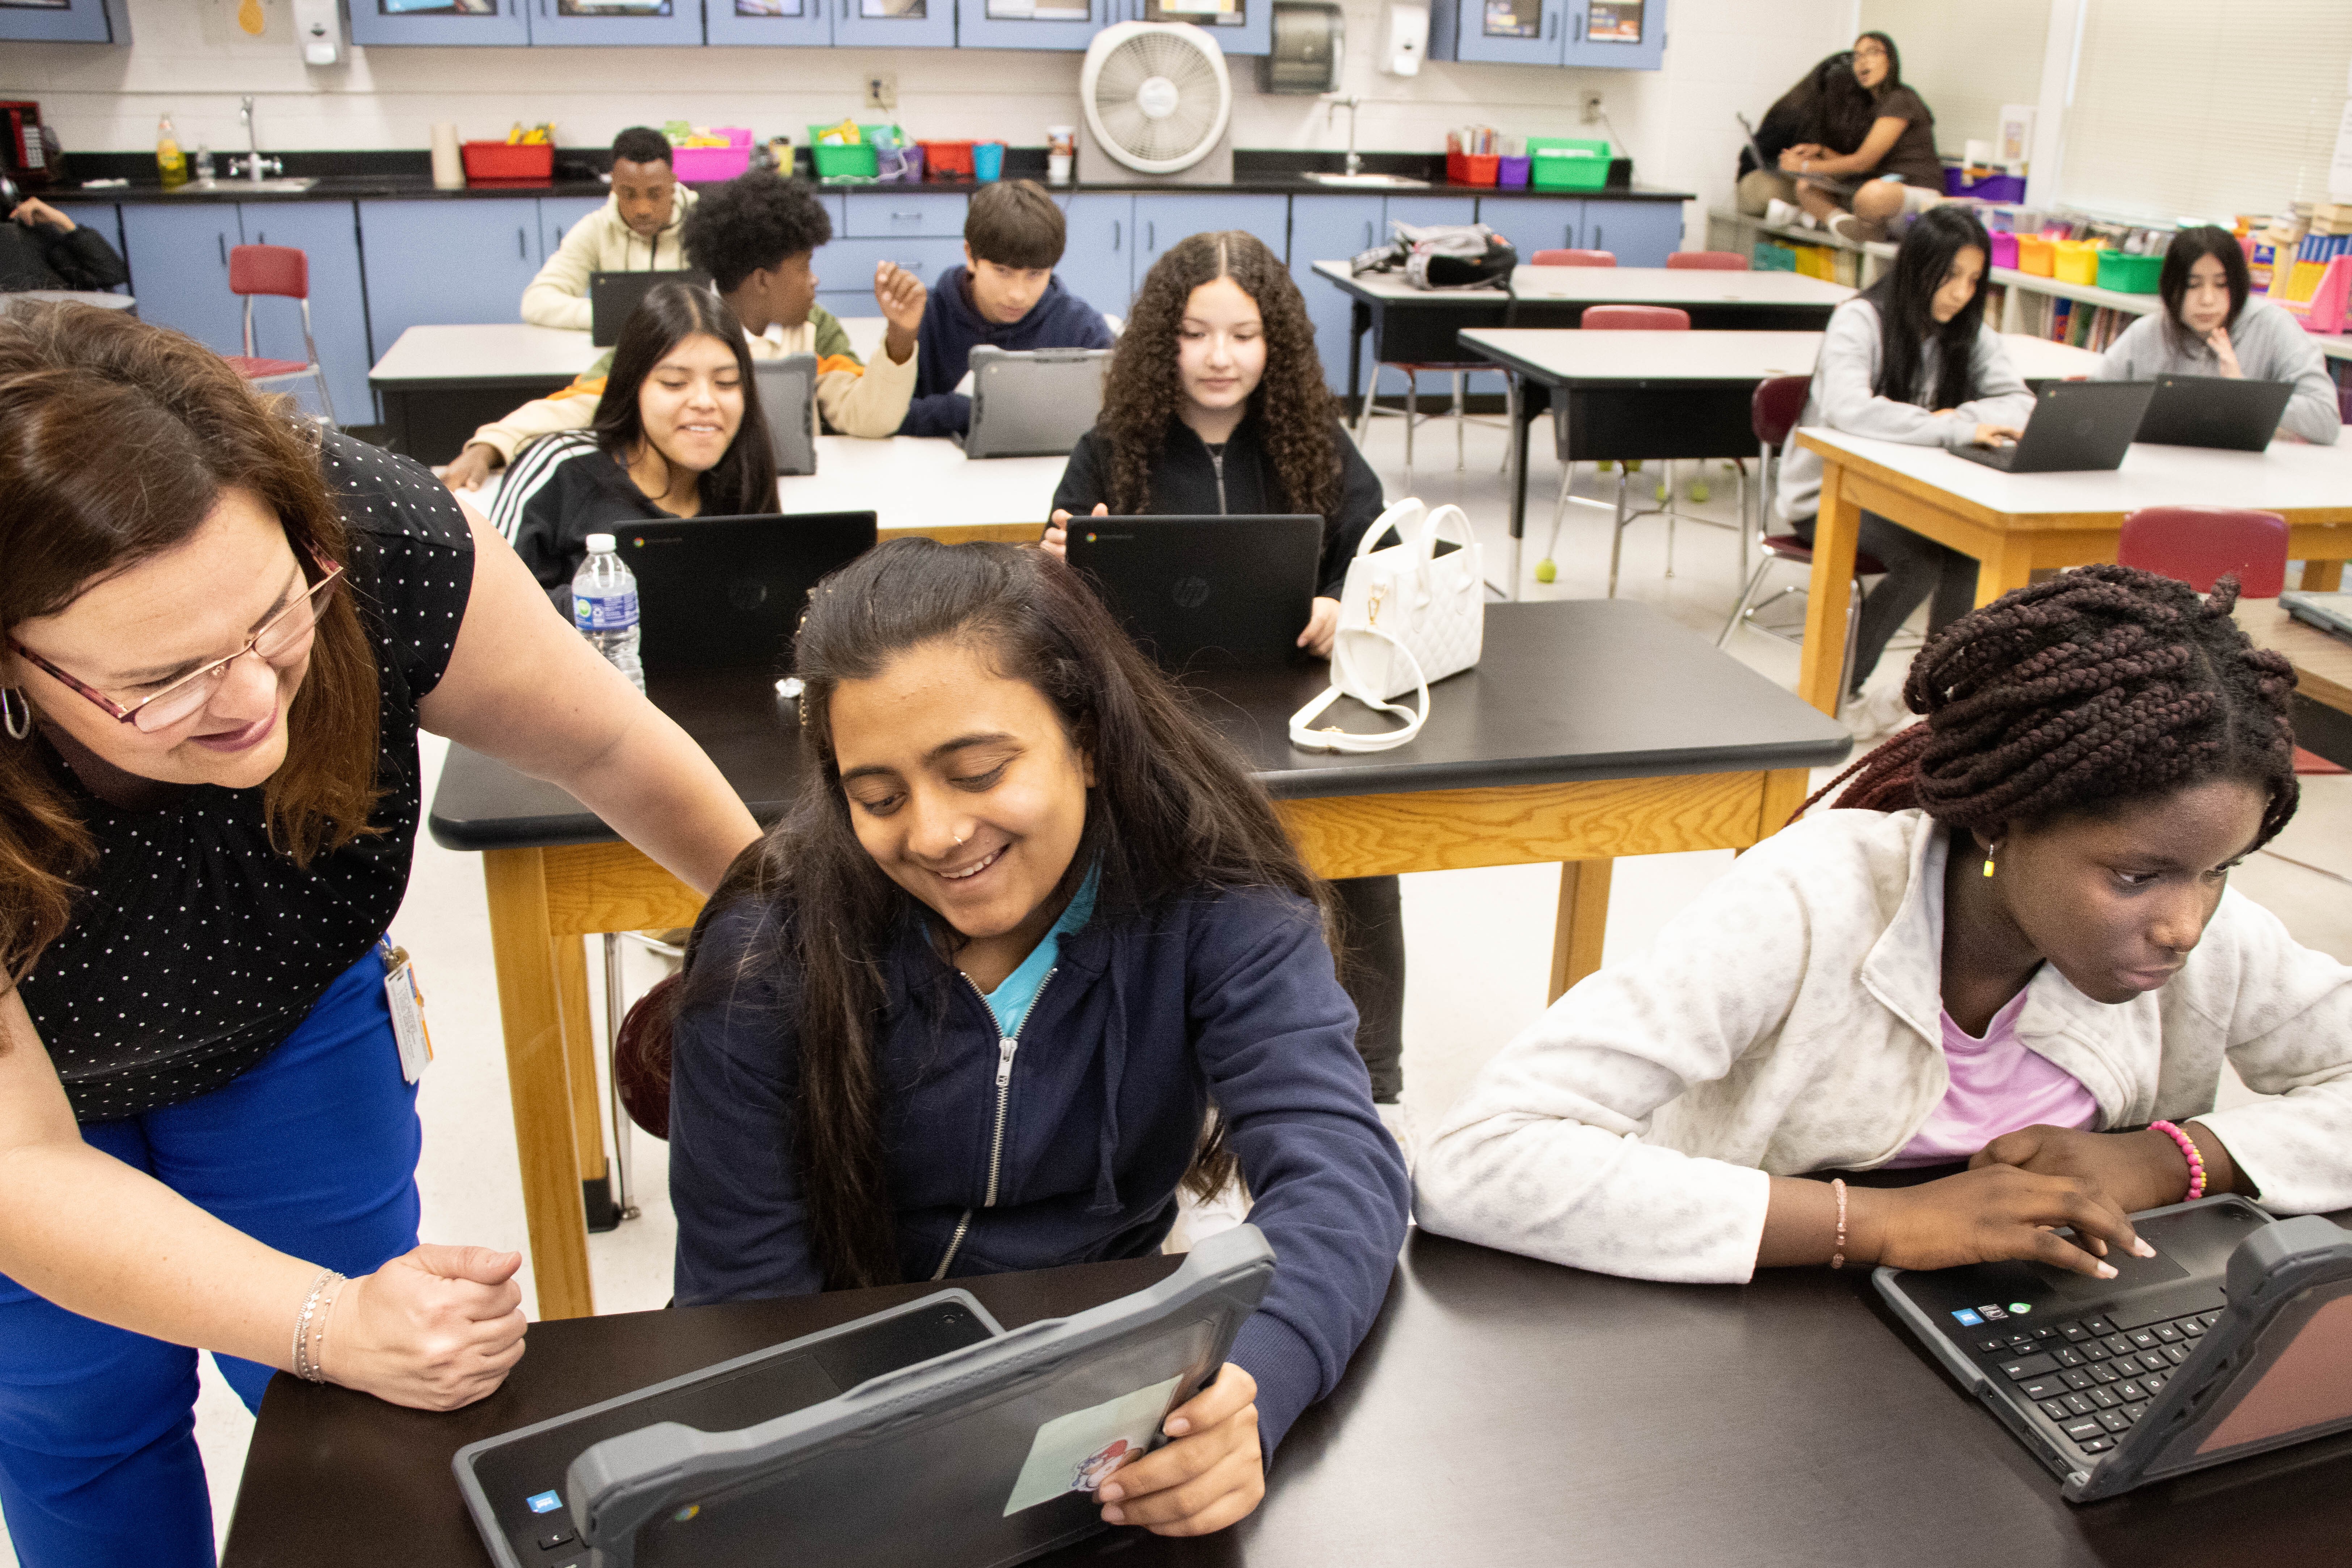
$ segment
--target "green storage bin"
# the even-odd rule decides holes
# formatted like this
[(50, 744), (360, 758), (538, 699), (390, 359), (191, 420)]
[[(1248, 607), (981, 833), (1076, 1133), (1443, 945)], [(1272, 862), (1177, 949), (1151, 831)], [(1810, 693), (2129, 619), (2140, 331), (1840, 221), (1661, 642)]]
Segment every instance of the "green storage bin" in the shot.
[(1531, 164), (1530, 182), (1532, 188), (1556, 190), (1599, 190), (1604, 188), (1612, 159), (1611, 144), (1606, 141), (1529, 136), (1527, 142)]
[(2100, 253), (2095, 283), (2100, 288), (2124, 293), (2150, 294), (2157, 292), (2163, 258), (2159, 255), (2136, 255), (2106, 250)]
[(860, 132), (867, 140), (860, 145), (845, 146), (821, 143), (817, 137), (831, 126), (809, 125), (809, 142), (815, 175), (821, 180), (841, 178), (874, 180), (878, 173), (877, 153), (872, 140), (877, 132), (890, 131), (900, 146), (907, 145), (897, 126), (860, 124)]
[(1798, 263), (1793, 247), (1769, 240), (1759, 239), (1754, 245), (1751, 261), (1752, 270), (1794, 272)]

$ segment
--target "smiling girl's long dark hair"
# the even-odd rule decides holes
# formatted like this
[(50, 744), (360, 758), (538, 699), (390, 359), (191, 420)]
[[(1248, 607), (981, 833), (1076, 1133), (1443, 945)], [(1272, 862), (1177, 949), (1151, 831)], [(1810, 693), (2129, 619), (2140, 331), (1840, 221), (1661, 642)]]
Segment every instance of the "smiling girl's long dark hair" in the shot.
[[(784, 818), (734, 863), (704, 914), (750, 904), (762, 918), (740, 969), (688, 959), (681, 1006), (719, 1003), (746, 978), (778, 978), (798, 1031), (792, 1129), (816, 1255), (830, 1289), (895, 1282), (900, 1275), (880, 1141), (882, 1105), (875, 1056), (886, 1003), (881, 961), (901, 923), (922, 908), (885, 873), (857, 839), (830, 728), (830, 700), (842, 682), (871, 679), (912, 647), (946, 639), (982, 651), (992, 669), (1037, 689), (1096, 764), (1082, 837), (1061, 890), (1073, 890), (1089, 865), (1101, 868), (1094, 921), (1129, 920), (1196, 888), (1275, 888), (1300, 895), (1330, 928), (1328, 893), (1297, 857), (1263, 790), (1249, 779), (1240, 756), (1198, 717), (1182, 693), (1140, 652), (1074, 573), (1032, 548), (906, 539), (881, 544), (816, 586), (796, 638), (803, 737), (819, 773)], [(1185, 1180), (1195, 1192), (1214, 1191), (1234, 1165), (1213, 1121)]]
[[(1861, 295), (1878, 310), (1881, 326), (1880, 366), (1873, 389), (1877, 395), (1936, 409), (1955, 408), (1975, 395), (1971, 374), (1974, 348), (1981, 328), (1986, 305), (1982, 279), (1967, 304), (1947, 323), (1935, 322), (1932, 302), (1959, 250), (1973, 245), (1989, 262), (1991, 246), (1982, 224), (1962, 206), (1948, 204), (1929, 209), (1916, 216), (1901, 244), (1892, 268)], [(1932, 339), (1938, 344), (1938, 370), (1931, 401), (1921, 402), (1917, 387), (1926, 343)]]
[(625, 322), (615, 347), (592, 431), (600, 449), (625, 463), (647, 438), (638, 404), (643, 384), (667, 354), (689, 335), (707, 334), (733, 350), (743, 395), (742, 416), (736, 436), (719, 462), (698, 477), (698, 493), (704, 514), (763, 514), (777, 511), (777, 475), (772, 447), (759, 400), (753, 369), (740, 321), (724, 300), (706, 288), (684, 283), (664, 283), (650, 289)]

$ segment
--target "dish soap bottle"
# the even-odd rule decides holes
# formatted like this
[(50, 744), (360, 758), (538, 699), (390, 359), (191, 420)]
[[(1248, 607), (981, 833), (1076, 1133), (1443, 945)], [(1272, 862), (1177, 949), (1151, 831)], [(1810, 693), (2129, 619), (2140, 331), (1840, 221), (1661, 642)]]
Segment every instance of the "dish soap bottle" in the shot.
[(160, 119), (156, 152), (156, 158), (163, 184), (168, 189), (175, 188), (185, 184), (189, 177), (187, 163), (180, 147), (170, 116), (166, 114)]

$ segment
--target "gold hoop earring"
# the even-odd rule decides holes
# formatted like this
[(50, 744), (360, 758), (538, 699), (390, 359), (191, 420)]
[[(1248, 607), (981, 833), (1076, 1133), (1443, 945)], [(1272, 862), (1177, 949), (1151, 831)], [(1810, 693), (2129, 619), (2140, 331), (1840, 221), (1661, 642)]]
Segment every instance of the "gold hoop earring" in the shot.
[(9, 738), (18, 741), (28, 739), (32, 727), (32, 714), (29, 700), (13, 689), (0, 687), (0, 727)]

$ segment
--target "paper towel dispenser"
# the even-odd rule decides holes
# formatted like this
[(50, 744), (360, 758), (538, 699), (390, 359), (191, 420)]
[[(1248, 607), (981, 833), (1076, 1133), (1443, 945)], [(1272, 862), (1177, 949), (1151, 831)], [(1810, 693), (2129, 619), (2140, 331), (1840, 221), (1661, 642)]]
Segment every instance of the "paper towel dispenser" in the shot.
[(1345, 38), (1344, 14), (1340, 5), (1323, 0), (1275, 0), (1270, 11), (1271, 48), (1259, 61), (1259, 87), (1263, 92), (1283, 94), (1318, 95), (1335, 91), (1340, 86)]

